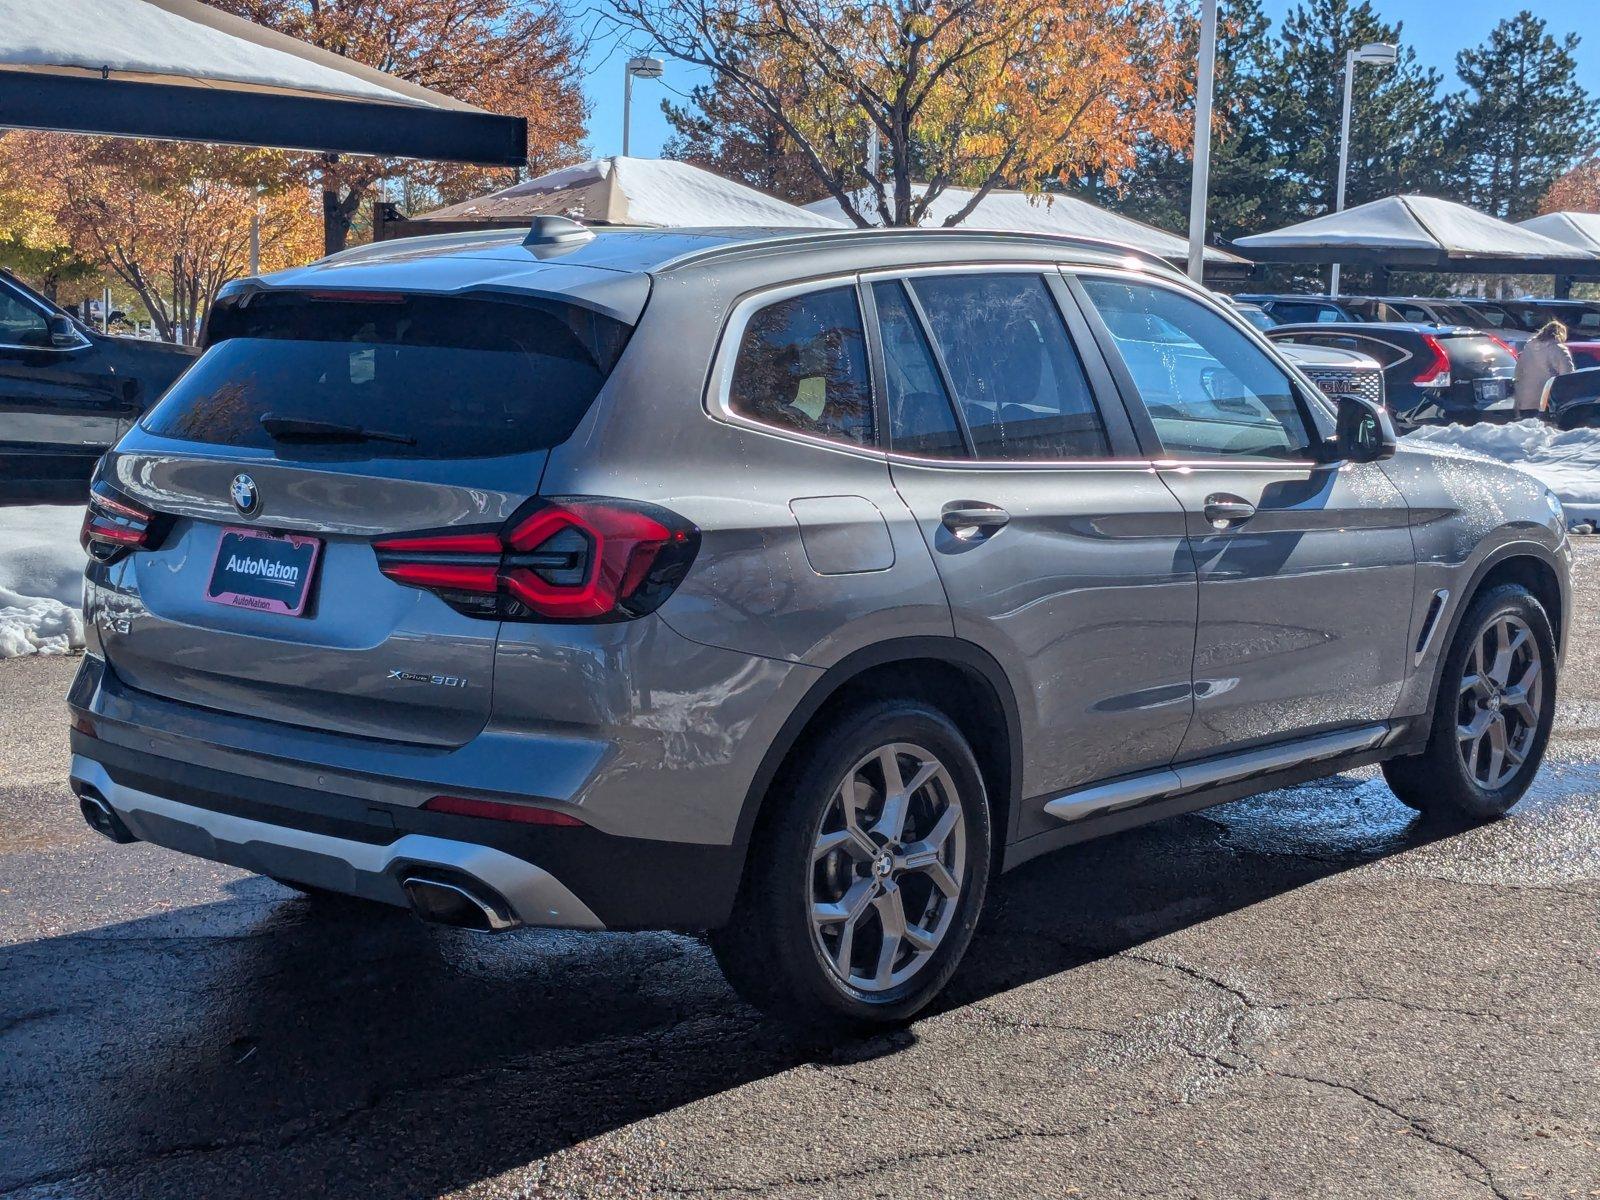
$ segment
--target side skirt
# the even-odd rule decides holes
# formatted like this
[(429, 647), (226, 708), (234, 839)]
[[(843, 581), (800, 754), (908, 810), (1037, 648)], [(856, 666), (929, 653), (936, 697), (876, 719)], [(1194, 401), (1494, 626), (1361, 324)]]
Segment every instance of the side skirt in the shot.
[[(1326, 777), (1421, 749), (1412, 730), (1403, 722), (1397, 727), (1383, 724), (1156, 771), (1046, 799), (1043, 808), (1054, 816), (1076, 809), (1084, 813), (1054, 829), (1017, 841), (1006, 848), (1002, 870), (1010, 870), (1050, 851), (1249, 796)], [(1349, 743), (1335, 750), (1333, 738), (1348, 738)], [(1287, 765), (1279, 765), (1280, 754), (1289, 758)], [(1036, 808), (1040, 799), (1025, 803)]]

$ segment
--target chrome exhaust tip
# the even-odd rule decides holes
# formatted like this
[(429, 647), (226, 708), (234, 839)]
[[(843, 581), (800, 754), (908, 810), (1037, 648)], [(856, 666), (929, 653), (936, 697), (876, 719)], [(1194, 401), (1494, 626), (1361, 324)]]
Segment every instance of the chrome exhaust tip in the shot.
[(86, 788), (79, 793), (80, 811), (87, 824), (98, 833), (119, 844), (129, 844), (138, 840), (112, 808), (97, 791)]
[(434, 876), (413, 872), (402, 878), (401, 884), (416, 915), (426, 922), (486, 933), (501, 932), (518, 927), (521, 923), (512, 913), (508, 904), (493, 891), (472, 881)]

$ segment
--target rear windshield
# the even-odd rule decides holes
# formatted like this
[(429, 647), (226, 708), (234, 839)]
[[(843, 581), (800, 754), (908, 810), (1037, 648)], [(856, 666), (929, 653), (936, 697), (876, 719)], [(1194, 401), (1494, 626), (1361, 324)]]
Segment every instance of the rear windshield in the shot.
[(1455, 336), (1441, 335), (1439, 339), (1450, 361), (1457, 366), (1470, 366), (1493, 369), (1502, 368), (1508, 371), (1515, 371), (1516, 358), (1503, 343), (1487, 335), (1478, 334)]
[[(437, 459), (480, 458), (547, 449), (567, 440), (594, 399), (626, 343), (628, 326), (578, 306), (550, 301), (500, 301), (374, 293), (351, 299), (333, 294), (287, 293), (249, 297), (248, 302), (219, 305), (210, 319), (206, 351), (142, 422), (152, 434), (198, 442), (270, 449)], [(340, 426), (345, 436), (319, 439), (313, 434), (283, 441), (281, 429), (296, 422)], [(351, 427), (381, 435), (368, 439), (348, 435)], [(265, 415), (281, 436), (275, 440), (261, 423)]]

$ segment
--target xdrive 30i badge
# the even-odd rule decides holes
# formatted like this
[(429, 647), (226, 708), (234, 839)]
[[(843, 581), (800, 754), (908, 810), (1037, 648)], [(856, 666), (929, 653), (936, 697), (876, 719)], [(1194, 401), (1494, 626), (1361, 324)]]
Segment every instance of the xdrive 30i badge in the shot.
[(397, 669), (389, 669), (387, 679), (426, 684), (435, 686), (464, 688), (469, 685), (466, 677), (450, 675), (434, 675)]

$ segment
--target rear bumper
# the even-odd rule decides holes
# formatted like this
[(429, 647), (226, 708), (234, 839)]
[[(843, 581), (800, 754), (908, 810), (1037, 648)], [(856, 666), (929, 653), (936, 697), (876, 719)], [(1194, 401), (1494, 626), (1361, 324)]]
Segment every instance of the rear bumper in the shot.
[[(309, 748), (292, 731), (263, 728), (261, 733), (282, 733), (280, 755), (270, 757), (199, 736), (223, 717), (131, 692), (116, 681), (101, 659), (87, 655), (67, 699), (75, 718), (71, 735), (74, 792), (97, 792), (136, 837), (172, 849), (305, 884), (397, 904), (406, 903), (402, 880), (414, 866), (476, 879), (504, 897), (521, 923), (554, 927), (702, 929), (726, 923), (742, 875), (743, 849), (735, 843), (687, 842), (606, 831), (594, 826), (547, 826), (428, 811), (418, 797), (433, 793), (486, 794), (426, 779), (428, 758), (417, 755), (407, 776), (391, 776), (280, 756)], [(485, 795), (541, 803), (587, 818), (586, 807), (526, 792)]]
[(599, 917), (556, 877), (539, 866), (494, 848), (466, 841), (415, 834), (403, 835), (384, 845), (276, 824), (158, 796), (116, 782), (102, 764), (75, 753), (71, 778), (75, 793), (96, 795), (108, 805), (139, 840), (286, 880), (401, 906), (410, 905), (401, 882), (421, 871), (468, 879), (492, 891), (520, 924), (580, 929), (604, 929)]

